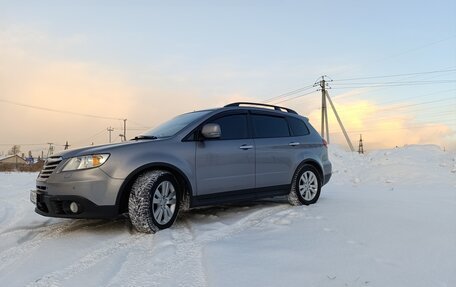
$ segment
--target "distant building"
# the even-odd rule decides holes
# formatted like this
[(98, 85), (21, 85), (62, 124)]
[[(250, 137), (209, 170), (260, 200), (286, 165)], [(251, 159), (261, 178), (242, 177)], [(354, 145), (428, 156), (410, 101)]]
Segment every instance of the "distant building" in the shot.
[(9, 155), (7, 156), (0, 157), (0, 167), (3, 166), (10, 165), (14, 165), (18, 164), (19, 165), (24, 165), (28, 162), (21, 157), (17, 155)]

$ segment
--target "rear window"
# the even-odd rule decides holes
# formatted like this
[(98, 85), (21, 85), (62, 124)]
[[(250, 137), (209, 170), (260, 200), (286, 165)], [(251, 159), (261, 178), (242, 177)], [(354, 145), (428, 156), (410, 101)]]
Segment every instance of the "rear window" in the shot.
[(310, 133), (305, 123), (301, 120), (293, 117), (289, 117), (288, 119), (293, 136), (302, 136), (307, 135)]
[(256, 138), (267, 138), (282, 137), (286, 137), (290, 136), (288, 124), (285, 118), (265, 115), (252, 115), (252, 120), (253, 124), (254, 134)]

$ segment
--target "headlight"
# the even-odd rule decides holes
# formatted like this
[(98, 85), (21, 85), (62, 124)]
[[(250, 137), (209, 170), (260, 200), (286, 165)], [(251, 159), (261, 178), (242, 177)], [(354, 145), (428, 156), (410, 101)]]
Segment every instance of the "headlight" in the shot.
[(109, 154), (95, 154), (97, 155), (92, 155), (80, 156), (71, 158), (66, 162), (61, 171), (69, 171), (86, 169), (98, 167), (102, 165), (106, 162), (109, 157)]

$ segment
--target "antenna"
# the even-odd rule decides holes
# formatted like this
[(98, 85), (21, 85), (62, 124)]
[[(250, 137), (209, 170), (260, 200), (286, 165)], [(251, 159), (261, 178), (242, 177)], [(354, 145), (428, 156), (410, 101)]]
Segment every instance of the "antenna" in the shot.
[(360, 154), (364, 154), (363, 144), (362, 135), (361, 133), (360, 135), (359, 143), (358, 152)]

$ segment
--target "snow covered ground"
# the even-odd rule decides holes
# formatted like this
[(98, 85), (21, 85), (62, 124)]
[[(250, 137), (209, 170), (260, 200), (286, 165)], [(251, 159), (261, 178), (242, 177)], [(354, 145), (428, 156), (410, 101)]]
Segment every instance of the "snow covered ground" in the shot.
[(435, 146), (410, 146), (403, 148), (372, 152), (363, 156), (345, 152), (336, 147), (329, 148), (335, 172), (331, 181), (324, 189), (318, 203), (308, 207), (292, 207), (282, 199), (232, 207), (216, 207), (192, 211), (182, 215), (175, 226), (154, 235), (145, 235), (134, 232), (126, 219), (114, 221), (53, 219), (36, 215), (29, 200), (29, 190), (34, 188), (36, 174), (0, 173), (0, 286), (411, 286), (415, 287), (456, 286), (456, 153), (442, 151)]

